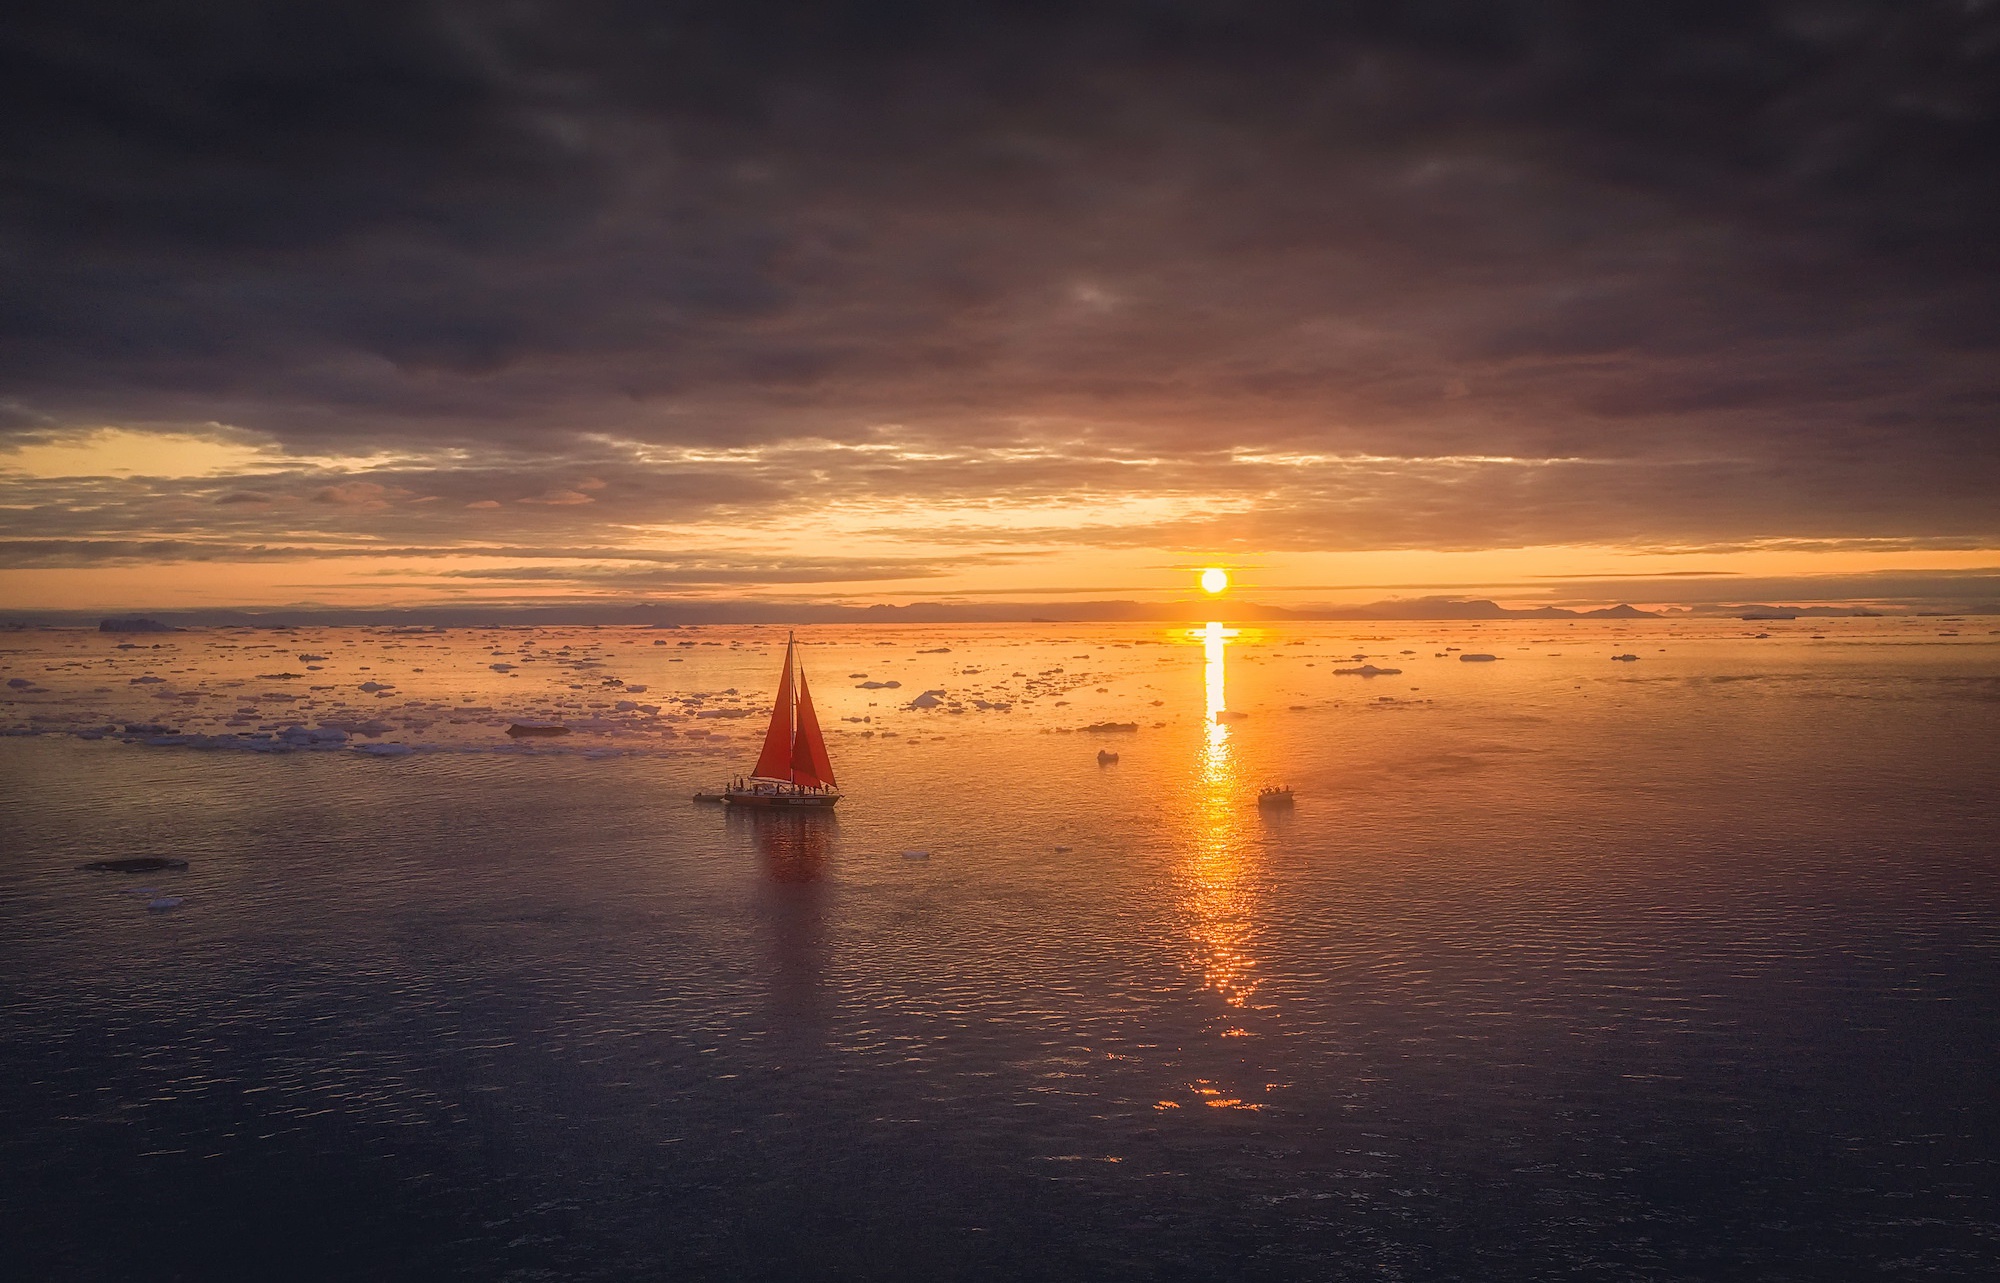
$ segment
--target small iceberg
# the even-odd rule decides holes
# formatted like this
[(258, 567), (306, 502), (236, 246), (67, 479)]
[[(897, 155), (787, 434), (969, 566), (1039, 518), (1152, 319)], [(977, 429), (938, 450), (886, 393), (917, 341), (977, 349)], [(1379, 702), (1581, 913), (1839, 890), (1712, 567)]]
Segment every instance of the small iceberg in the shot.
[(79, 866), (81, 870), (130, 873), (165, 871), (186, 871), (189, 866), (188, 860), (172, 857), (145, 856), (107, 859), (88, 862)]
[(1612, 656), (1611, 659), (1615, 662), (1636, 662), (1639, 658), (1636, 654), (1630, 653), (1626, 653)]
[(1385, 675), (1400, 675), (1403, 669), (1388, 667), (1379, 667), (1372, 664), (1363, 664), (1357, 667), (1333, 670), (1335, 675), (1355, 675), (1367, 678)]
[(570, 734), (570, 728), (562, 723), (543, 721), (516, 721), (510, 723), (505, 733), (512, 737), (535, 736), (556, 736)]
[(1486, 653), (1462, 653), (1458, 656), (1461, 662), (1496, 662), (1499, 657), (1495, 655)]
[(932, 854), (927, 850), (905, 850), (901, 853), (903, 859), (914, 861), (928, 861)]
[(345, 744), (351, 738), (346, 730), (322, 725), (316, 728), (297, 726), (288, 727), (278, 735), (279, 741), (291, 747), (337, 747)]
[(150, 900), (146, 906), (149, 912), (159, 913), (170, 911), (181, 906), (184, 902), (183, 898), (170, 896), (162, 896)]
[(1120, 754), (1107, 750), (1100, 750), (1097, 754), (1097, 760), (1100, 766), (1118, 763)]

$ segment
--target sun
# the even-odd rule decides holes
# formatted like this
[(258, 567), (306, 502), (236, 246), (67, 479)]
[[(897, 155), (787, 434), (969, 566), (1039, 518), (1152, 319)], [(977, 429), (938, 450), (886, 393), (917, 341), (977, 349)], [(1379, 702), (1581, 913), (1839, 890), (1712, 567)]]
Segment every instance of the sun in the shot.
[(1222, 593), (1229, 585), (1229, 576), (1223, 568), (1211, 567), (1200, 571), (1200, 587), (1210, 595)]

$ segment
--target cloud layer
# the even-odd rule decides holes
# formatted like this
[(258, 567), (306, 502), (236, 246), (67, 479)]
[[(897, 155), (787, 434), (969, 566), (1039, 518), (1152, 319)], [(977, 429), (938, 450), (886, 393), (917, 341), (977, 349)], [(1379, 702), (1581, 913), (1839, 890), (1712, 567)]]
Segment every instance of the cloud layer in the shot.
[[(253, 441), (259, 465), (190, 477), (0, 477), (10, 565), (127, 557), (180, 540), (226, 549), (612, 548), (718, 564), (774, 557), (869, 575), (1106, 547), (1322, 552), (1598, 544), (1701, 546), (1778, 539), (2000, 544), (2000, 5), (1930, 2), (1636, 6), (1581, 3), (822, 5), (818, 4), (24, 4), (0, 32), (0, 443), (58, 440), (107, 425)], [(869, 546), (783, 550), (800, 529)]]

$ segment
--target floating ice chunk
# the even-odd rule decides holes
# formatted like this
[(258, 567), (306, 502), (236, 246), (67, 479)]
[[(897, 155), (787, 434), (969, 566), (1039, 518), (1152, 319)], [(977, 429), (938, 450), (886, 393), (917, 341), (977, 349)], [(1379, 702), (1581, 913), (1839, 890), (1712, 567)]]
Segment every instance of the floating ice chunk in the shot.
[(1458, 656), (1461, 662), (1495, 662), (1500, 657), (1485, 653), (1462, 653)]
[[(347, 730), (325, 725), (315, 728), (294, 725), (279, 732), (279, 739), (290, 745), (301, 747), (326, 746), (331, 747), (345, 744), (349, 738)], [(390, 729), (384, 724), (382, 730)]]
[(399, 757), (413, 754), (415, 750), (411, 745), (397, 743), (375, 743), (357, 746), (357, 752), (377, 757)]
[(1635, 654), (1631, 653), (1627, 653), (1612, 656), (1611, 659), (1615, 662), (1633, 662), (1637, 661), (1639, 657)]
[(148, 901), (147, 908), (149, 912), (166, 912), (179, 907), (185, 902), (181, 897), (161, 896)]
[(394, 685), (370, 681), (359, 684), (358, 690), (371, 693), (394, 689)]
[(866, 681), (859, 684), (856, 689), (870, 690), (881, 689), (899, 689), (901, 685), (900, 681), (890, 680), (888, 681)]
[[(130, 679), (129, 684), (156, 684), (163, 683), (165, 679), (157, 676), (148, 675)], [(14, 684), (20, 680), (15, 679), (10, 685)]]
[(1218, 710), (1214, 715), (1214, 722), (1219, 723), (1242, 721), (1247, 718), (1247, 714), (1239, 711), (1229, 710)]
[(499, 672), (508, 672), (515, 669), (516, 665), (509, 663), (495, 663), (488, 666), (492, 671)]
[(1140, 726), (1135, 722), (1124, 722), (1106, 721), (1088, 725), (1082, 728), (1085, 733), (1136, 733)]
[(1403, 671), (1398, 668), (1380, 667), (1370, 664), (1363, 664), (1357, 667), (1333, 670), (1334, 675), (1355, 675), (1367, 678), (1384, 675), (1400, 675)]
[(937, 707), (943, 702), (942, 698), (947, 693), (943, 690), (924, 691), (910, 702), (909, 707), (913, 709), (929, 709)]
[(901, 853), (903, 859), (913, 861), (928, 861), (931, 857), (931, 853), (927, 850), (905, 850)]
[(623, 689), (630, 694), (641, 694), (649, 691), (649, 686), (642, 684), (626, 684)]
[(364, 722), (321, 722), (321, 729), (335, 729), (370, 737), (381, 735), (394, 728), (388, 723), (375, 718)]
[[(186, 871), (190, 865), (187, 860), (173, 857), (143, 856), (139, 857), (124, 857), (92, 861), (79, 866), (81, 870), (130, 873), (166, 871)], [(150, 894), (157, 894), (148, 888), (137, 889)]]

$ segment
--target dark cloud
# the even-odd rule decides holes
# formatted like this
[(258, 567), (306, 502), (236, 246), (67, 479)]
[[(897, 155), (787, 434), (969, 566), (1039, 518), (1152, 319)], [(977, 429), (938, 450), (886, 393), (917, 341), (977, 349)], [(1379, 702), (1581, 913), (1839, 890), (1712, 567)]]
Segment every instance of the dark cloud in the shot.
[[(654, 589), (865, 583), (928, 580), (962, 567), (964, 559), (830, 557), (766, 557), (693, 550), (662, 552), (602, 547), (474, 545), (389, 547), (380, 545), (264, 545), (214, 540), (0, 539), (0, 569), (37, 569), (196, 563), (276, 563), (340, 559), (404, 561), (451, 558), (428, 573), (436, 581), (475, 580), (524, 584), (577, 584), (595, 588)], [(1024, 557), (984, 554), (969, 559), (976, 565), (1019, 561)], [(516, 564), (464, 566), (466, 560), (504, 561)]]
[[(409, 449), (424, 459), (355, 473), (21, 491), (4, 524), (18, 535), (467, 540), (579, 540), (611, 524), (716, 518), (803, 495), (1073, 498), (1132, 490), (1215, 499), (1238, 513), (1102, 536), (1317, 547), (1994, 536), (2000, 477), (2000, 6), (1931, 0), (1652, 4), (1391, 0), (1372, 3), (870, 4), (23, 3), (0, 22), (0, 430), (230, 423), (307, 454)], [(760, 460), (649, 460), (620, 445), (784, 447)], [(1381, 465), (1265, 466), (1237, 454), (1379, 456)], [(1395, 463), (1453, 456), (1572, 460), (1558, 465)]]

